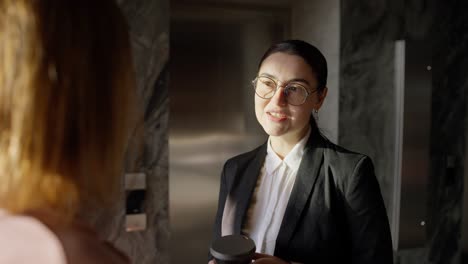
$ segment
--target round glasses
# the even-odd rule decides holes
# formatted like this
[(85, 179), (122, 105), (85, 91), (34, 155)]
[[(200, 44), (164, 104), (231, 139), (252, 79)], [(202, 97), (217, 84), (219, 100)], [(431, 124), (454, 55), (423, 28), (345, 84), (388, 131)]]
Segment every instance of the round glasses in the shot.
[[(298, 106), (304, 104), (307, 98), (312, 92), (309, 92), (306, 87), (298, 83), (292, 82), (284, 85), (283, 92), (286, 97), (287, 103), (291, 105)], [(280, 85), (278, 85), (277, 81), (272, 78), (264, 76), (258, 76), (252, 81), (255, 91), (256, 95), (264, 99), (270, 99), (274, 96)]]

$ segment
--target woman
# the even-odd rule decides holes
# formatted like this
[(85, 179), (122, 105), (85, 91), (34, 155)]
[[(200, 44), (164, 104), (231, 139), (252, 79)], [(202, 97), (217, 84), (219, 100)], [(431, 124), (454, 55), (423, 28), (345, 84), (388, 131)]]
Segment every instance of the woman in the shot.
[(78, 217), (79, 212), (92, 210), (115, 201), (130, 122), (135, 89), (128, 32), (124, 17), (113, 0), (0, 0), (0, 150), (0, 263), (45, 263), (49, 264), (96, 263), (128, 263), (129, 259), (109, 243), (104, 241)]
[(371, 160), (367, 156), (346, 150), (332, 143), (320, 134), (312, 114), (318, 112), (327, 95), (327, 67), (325, 58), (317, 48), (301, 40), (287, 40), (275, 44), (266, 51), (259, 64), (258, 75), (253, 82), (255, 90), (255, 109), (257, 120), (269, 136), (268, 141), (257, 149), (232, 158), (225, 163), (222, 174), (218, 208), (214, 230), (214, 239), (231, 234), (245, 234), (256, 242), (257, 250), (255, 263), (264, 264), (301, 263), (325, 263), (388, 264), (393, 263), (391, 237), (385, 208)]

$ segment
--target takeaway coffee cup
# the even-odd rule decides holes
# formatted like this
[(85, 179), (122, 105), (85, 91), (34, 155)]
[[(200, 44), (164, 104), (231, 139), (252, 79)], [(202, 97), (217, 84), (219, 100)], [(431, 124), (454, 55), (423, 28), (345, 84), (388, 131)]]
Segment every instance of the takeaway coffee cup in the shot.
[(256, 250), (255, 244), (253, 240), (245, 236), (241, 235), (229, 235), (220, 238), (214, 241), (210, 249), (210, 253), (215, 259), (217, 264), (246, 264), (251, 263)]

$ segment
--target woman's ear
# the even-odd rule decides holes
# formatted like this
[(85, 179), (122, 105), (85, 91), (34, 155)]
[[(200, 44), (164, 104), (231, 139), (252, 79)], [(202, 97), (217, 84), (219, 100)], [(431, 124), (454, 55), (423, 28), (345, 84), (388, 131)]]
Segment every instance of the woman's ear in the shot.
[(320, 109), (326, 97), (328, 92), (328, 88), (326, 86), (322, 91), (317, 93), (318, 96), (316, 105), (315, 109)]

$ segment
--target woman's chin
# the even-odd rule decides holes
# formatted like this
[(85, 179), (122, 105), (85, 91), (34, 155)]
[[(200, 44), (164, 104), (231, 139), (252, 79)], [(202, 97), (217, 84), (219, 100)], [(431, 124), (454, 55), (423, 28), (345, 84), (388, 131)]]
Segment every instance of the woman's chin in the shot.
[(285, 135), (287, 133), (287, 129), (274, 127), (267, 126), (263, 126), (264, 130), (269, 136), (278, 137)]

